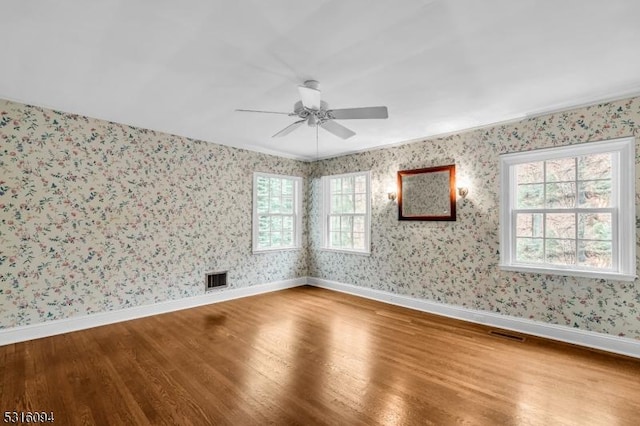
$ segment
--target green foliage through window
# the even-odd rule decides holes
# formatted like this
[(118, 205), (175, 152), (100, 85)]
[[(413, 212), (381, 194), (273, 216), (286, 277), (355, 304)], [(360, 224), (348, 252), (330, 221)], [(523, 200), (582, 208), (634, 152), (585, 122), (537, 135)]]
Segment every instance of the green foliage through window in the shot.
[(325, 209), (327, 215), (326, 220), (327, 231), (325, 245), (328, 248), (366, 252), (368, 243), (369, 204), (368, 173), (358, 173), (346, 175), (325, 177), (325, 202), (329, 204)]
[(604, 153), (519, 164), (515, 166), (516, 186), (516, 258), (517, 262), (589, 266), (605, 268), (612, 266), (612, 213), (608, 211), (581, 212), (581, 209), (606, 209), (611, 206), (612, 190), (612, 154)]
[(291, 248), (296, 246), (298, 239), (296, 235), (299, 210), (298, 201), (299, 193), (296, 188), (299, 178), (256, 174), (254, 181), (255, 186), (254, 191), (255, 211), (257, 218), (257, 236), (254, 242), (256, 250)]

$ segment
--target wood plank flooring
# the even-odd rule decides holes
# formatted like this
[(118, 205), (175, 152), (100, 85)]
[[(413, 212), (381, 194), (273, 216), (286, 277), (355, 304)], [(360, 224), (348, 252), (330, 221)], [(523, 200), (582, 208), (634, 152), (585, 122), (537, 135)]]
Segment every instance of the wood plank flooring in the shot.
[(26, 342), (0, 347), (0, 416), (6, 411), (53, 411), (56, 425), (175, 425), (305, 425), (322, 424), (345, 425), (640, 425), (640, 361), (529, 337), (523, 343), (489, 335), (487, 328), (313, 287), (303, 287)]

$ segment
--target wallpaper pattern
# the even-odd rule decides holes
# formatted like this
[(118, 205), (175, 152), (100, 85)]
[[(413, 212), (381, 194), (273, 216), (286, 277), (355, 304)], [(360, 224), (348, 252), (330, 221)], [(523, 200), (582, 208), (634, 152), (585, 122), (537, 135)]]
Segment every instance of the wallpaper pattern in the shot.
[[(202, 294), (204, 271), (228, 269), (230, 287), (243, 287), (307, 275), (456, 305), (633, 338), (640, 339), (640, 290), (637, 283), (506, 272), (498, 268), (499, 250), (498, 156), (503, 153), (637, 135), (640, 127), (640, 98), (607, 103), (399, 146), (330, 159), (310, 164), (0, 100), (0, 329), (153, 303)], [(372, 252), (370, 256), (320, 251), (320, 175), (372, 170)], [(305, 176), (303, 250), (252, 255), (251, 249), (251, 187), (253, 171)], [(398, 222), (396, 205), (387, 199), (388, 190), (395, 187), (396, 171), (456, 163), (457, 182), (466, 181), (470, 190), (468, 198), (458, 200), (456, 222)], [(636, 189), (640, 189), (639, 149), (636, 150)]]
[[(515, 123), (495, 126), (409, 144), (325, 160), (315, 164), (311, 180), (310, 213), (311, 276), (440, 302), (593, 331), (640, 339), (640, 291), (638, 280), (626, 282), (508, 272), (499, 270), (499, 154), (638, 135), (640, 127), (640, 98), (636, 98), (533, 118)], [(319, 175), (372, 170), (372, 251), (370, 256), (345, 255), (321, 250), (319, 215), (320, 190)], [(457, 198), (457, 222), (401, 222), (397, 220), (397, 206), (386, 198), (387, 189), (393, 187), (396, 171), (456, 163), (457, 182), (467, 181), (470, 192), (466, 199)], [(640, 150), (636, 147), (636, 210), (640, 213), (640, 173), (638, 169)]]
[(230, 288), (307, 276), (307, 249), (252, 255), (251, 244), (252, 172), (257, 171), (302, 176), (307, 176), (310, 164), (103, 121), (0, 100), (0, 329), (148, 304), (202, 294), (204, 290), (204, 271), (227, 270)]

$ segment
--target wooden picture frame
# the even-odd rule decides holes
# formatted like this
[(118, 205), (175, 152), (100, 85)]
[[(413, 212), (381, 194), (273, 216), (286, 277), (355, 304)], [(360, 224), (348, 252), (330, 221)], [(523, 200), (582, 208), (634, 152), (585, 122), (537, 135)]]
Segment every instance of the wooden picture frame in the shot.
[(398, 201), (398, 219), (414, 221), (456, 221), (455, 165), (441, 166), (409, 170), (397, 171)]

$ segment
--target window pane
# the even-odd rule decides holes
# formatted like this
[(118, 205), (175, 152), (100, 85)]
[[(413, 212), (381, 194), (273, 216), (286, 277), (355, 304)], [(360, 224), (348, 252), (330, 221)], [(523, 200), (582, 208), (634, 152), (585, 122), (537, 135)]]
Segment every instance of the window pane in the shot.
[(288, 231), (290, 232), (283, 232), (282, 235), (282, 245), (285, 246), (289, 246), (293, 245), (293, 231)]
[(351, 177), (346, 177), (342, 179), (342, 192), (345, 193), (353, 193), (355, 188), (355, 179), (352, 175)]
[(355, 213), (366, 213), (366, 195), (364, 194), (357, 194), (359, 195), (355, 195)]
[(528, 213), (523, 214), (517, 214), (516, 223), (517, 223), (516, 236), (521, 237), (543, 237), (543, 214), (539, 213), (534, 214)]
[(548, 263), (562, 265), (576, 265), (576, 240), (560, 239), (545, 239), (546, 260)]
[(583, 266), (612, 269), (612, 243), (603, 241), (579, 241), (578, 264)]
[(272, 197), (274, 196), (278, 196), (278, 198), (281, 194), (281, 179), (275, 178), (271, 178), (270, 181), (270, 192)]
[(281, 211), (281, 199), (277, 197), (271, 197), (270, 200), (269, 212), (272, 213), (280, 213)]
[(280, 231), (282, 228), (282, 217), (280, 216), (272, 216), (270, 217), (271, 221), (271, 231)]
[(331, 193), (341, 193), (342, 191), (342, 179), (340, 178), (334, 178), (330, 180), (330, 189)]
[(269, 200), (267, 196), (263, 195), (259, 195), (257, 198), (257, 204), (256, 209), (257, 207), (257, 212), (260, 214), (269, 212)]
[(270, 234), (268, 233), (260, 233), (258, 239), (258, 247), (261, 248), (265, 248), (270, 246)]
[(272, 245), (273, 247), (277, 247), (282, 245), (282, 233), (280, 232), (272, 232), (271, 235), (271, 239)]
[(258, 227), (259, 233), (268, 232), (270, 228), (270, 218), (267, 216), (259, 216), (258, 221)]
[(353, 213), (354, 211), (354, 196), (352, 195), (342, 195), (341, 198), (341, 208), (340, 212), (343, 213)]
[(293, 213), (293, 198), (289, 197), (285, 197), (282, 199), (281, 212), (284, 213)]
[(356, 216), (354, 217), (353, 218), (353, 226), (354, 232), (359, 232), (364, 233), (365, 231), (365, 217), (363, 216)]
[(349, 231), (349, 233), (344, 233), (344, 232), (340, 234), (341, 242), (341, 246), (343, 247), (350, 248), (353, 246), (353, 242), (352, 235)]
[(345, 216), (341, 217), (341, 228), (340, 226), (341, 231), (346, 232), (351, 232), (353, 229), (353, 217), (349, 216)]
[(331, 207), (330, 212), (333, 214), (342, 212), (342, 196), (340, 195), (333, 195), (331, 198)]
[(258, 177), (257, 180), (257, 195), (260, 196), (268, 196), (269, 194), (269, 180), (266, 178), (262, 177)]
[(294, 181), (289, 179), (283, 179), (282, 182), (282, 194), (285, 195), (292, 196), (294, 191)]
[(361, 176), (356, 176), (355, 181), (355, 192), (358, 193), (365, 194), (366, 192), (366, 176), (360, 175)]
[(339, 230), (340, 228), (340, 217), (338, 216), (332, 216), (330, 219), (330, 231)]
[(359, 249), (364, 249), (365, 247), (365, 233), (355, 232), (353, 234), (353, 247)]
[(611, 207), (611, 200), (612, 184), (611, 180), (601, 180), (597, 181), (589, 181), (579, 182), (579, 206), (588, 208)]
[(612, 215), (609, 213), (594, 213), (582, 214), (582, 213), (578, 215), (578, 238), (585, 239), (611, 241), (612, 239)]
[(282, 219), (282, 228), (284, 232), (292, 232), (294, 227), (293, 228), (293, 223), (294, 219), (293, 216), (283, 216)]
[(542, 184), (527, 184), (525, 185), (518, 185), (517, 190), (518, 190), (517, 197), (517, 208), (544, 208), (544, 188)]
[(546, 224), (545, 232), (547, 238), (569, 238), (576, 239), (575, 218), (575, 214), (571, 213), (548, 213), (546, 216)]
[(542, 263), (544, 259), (543, 252), (543, 246), (544, 240), (536, 238), (516, 238), (516, 259), (518, 262), (533, 263)]
[(578, 178), (581, 180), (604, 179), (611, 179), (612, 157), (611, 153), (604, 153), (602, 154), (594, 154), (581, 157), (578, 158)]
[(575, 207), (576, 189), (575, 181), (571, 183), (551, 183), (546, 185), (546, 208), (571, 208)]
[(576, 181), (576, 158), (565, 158), (554, 160), (546, 161), (546, 182), (557, 182)]
[(515, 168), (517, 180), (517, 184), (532, 183), (541, 183), (544, 181), (543, 170), (543, 162), (536, 162), (534, 163), (528, 163), (516, 165)]
[(330, 235), (330, 246), (333, 247), (341, 247), (340, 232), (331, 232)]

